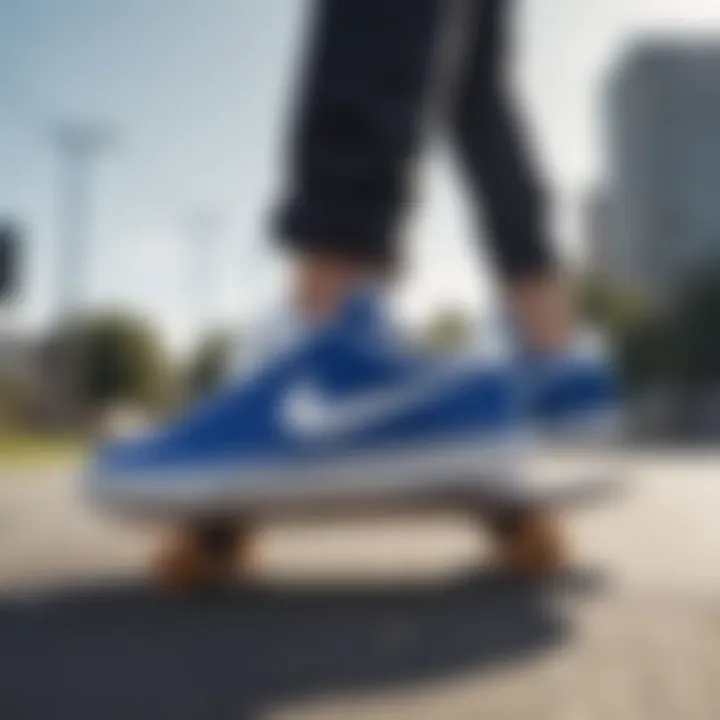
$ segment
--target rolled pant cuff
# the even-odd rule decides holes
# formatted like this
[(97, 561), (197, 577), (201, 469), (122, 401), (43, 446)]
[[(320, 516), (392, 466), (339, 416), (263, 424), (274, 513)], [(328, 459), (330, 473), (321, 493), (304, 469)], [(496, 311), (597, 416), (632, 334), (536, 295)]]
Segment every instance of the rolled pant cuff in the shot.
[(512, 257), (502, 257), (497, 260), (498, 272), (506, 284), (511, 284), (525, 279), (556, 275), (560, 269), (560, 264), (557, 258), (551, 250), (549, 244), (536, 246), (535, 251)]
[(389, 229), (389, 222), (377, 213), (356, 210), (339, 212), (318, 205), (296, 204), (283, 209), (275, 219), (275, 232), (283, 246), (295, 252), (324, 253), (350, 258), (384, 268), (394, 265), (397, 259), (395, 246), (394, 231)]

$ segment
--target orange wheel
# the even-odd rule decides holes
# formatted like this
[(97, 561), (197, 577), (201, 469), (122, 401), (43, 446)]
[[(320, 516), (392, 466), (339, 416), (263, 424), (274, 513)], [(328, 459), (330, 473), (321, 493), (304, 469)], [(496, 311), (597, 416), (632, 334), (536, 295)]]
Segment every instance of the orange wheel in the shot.
[(156, 565), (156, 576), (159, 586), (171, 592), (186, 592), (216, 586), (231, 579), (237, 567), (239, 561), (243, 570), (246, 570), (249, 562), (249, 533), (241, 528), (229, 524), (215, 523), (211, 524), (189, 526), (181, 529), (171, 537)]
[(499, 557), (502, 564), (509, 569), (529, 575), (545, 575), (561, 569), (567, 560), (567, 549), (557, 519), (545, 511), (539, 510), (522, 510), (494, 518), (490, 525), (491, 533), (496, 544)]

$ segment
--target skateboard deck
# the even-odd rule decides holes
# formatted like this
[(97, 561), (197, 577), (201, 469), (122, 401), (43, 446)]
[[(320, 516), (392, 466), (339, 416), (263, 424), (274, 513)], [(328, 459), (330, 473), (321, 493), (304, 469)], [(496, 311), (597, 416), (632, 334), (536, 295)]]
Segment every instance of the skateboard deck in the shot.
[(256, 520), (331, 515), (355, 515), (449, 509), (483, 508), (489, 511), (532, 509), (567, 510), (592, 504), (614, 494), (621, 487), (618, 479), (612, 475), (585, 474), (548, 482), (516, 482), (511, 479), (487, 478), (480, 480), (457, 479), (431, 485), (377, 486), (370, 487), (341, 485), (308, 491), (269, 488), (267, 492), (253, 492), (224, 500), (222, 494), (209, 501), (188, 501), (188, 497), (144, 498), (140, 495), (129, 499), (100, 500), (98, 504), (114, 514), (161, 522), (204, 522), (210, 520)]
[(490, 536), (501, 564), (519, 572), (535, 575), (545, 574), (561, 567), (567, 558), (567, 548), (561, 532), (561, 514), (611, 499), (622, 485), (614, 476), (588, 476), (567, 478), (560, 482), (531, 484), (500, 482), (445, 482), (442, 486), (394, 489), (343, 488), (342, 492), (254, 495), (226, 507), (199, 507), (193, 510), (164, 507), (144, 507), (136, 502), (132, 507), (112, 507), (111, 511), (143, 517), (168, 526), (170, 531), (153, 573), (158, 585), (170, 591), (188, 591), (220, 583), (230, 578), (247, 575), (253, 566), (254, 547), (258, 529), (264, 522), (288, 519), (352, 518), (448, 512), (469, 517), (483, 527)]

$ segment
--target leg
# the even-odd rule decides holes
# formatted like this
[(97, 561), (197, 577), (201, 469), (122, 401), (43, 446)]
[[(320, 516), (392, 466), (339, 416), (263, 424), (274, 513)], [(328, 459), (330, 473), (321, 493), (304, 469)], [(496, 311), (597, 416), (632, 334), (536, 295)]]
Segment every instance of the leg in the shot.
[(456, 98), (450, 114), (453, 134), (473, 191), (483, 204), (498, 266), (505, 280), (508, 300), (519, 327), (530, 345), (542, 348), (558, 346), (564, 341), (568, 325), (567, 308), (557, 273), (551, 245), (546, 233), (546, 215), (543, 189), (529, 158), (529, 152), (513, 113), (504, 82), (504, 62), (507, 46), (508, 22), (513, 0), (471, 0), (468, 21), (468, 53), (459, 70)]
[(278, 218), (278, 229), (287, 246), (301, 254), (300, 278), (302, 305), (313, 312), (333, 304), (352, 280), (372, 273), (392, 263), (395, 253), (395, 237), (408, 192), (409, 163), (417, 147), (427, 88), (445, 5), (444, 0), (320, 0), (291, 144), (289, 178), (286, 199)]
[[(509, 304), (519, 329), (528, 345), (540, 350), (562, 347), (569, 329), (569, 316), (550, 241), (547, 236), (544, 191), (515, 117), (505, 87), (504, 62), (508, 44), (508, 22), (513, 0), (470, 0), (467, 32), (468, 52), (459, 69), (455, 100), (450, 111), (451, 128), (459, 155), (474, 194), (484, 209), (494, 255), (504, 282)], [(564, 546), (557, 521), (541, 508), (498, 513), (488, 518), (488, 526), (502, 563), (512, 570), (539, 575), (557, 569), (564, 561)]]

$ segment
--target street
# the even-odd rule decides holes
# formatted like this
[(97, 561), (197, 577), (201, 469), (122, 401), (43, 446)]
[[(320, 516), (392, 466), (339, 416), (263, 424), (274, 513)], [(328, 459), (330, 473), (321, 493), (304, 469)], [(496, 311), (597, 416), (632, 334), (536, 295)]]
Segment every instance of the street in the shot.
[(92, 513), (75, 496), (73, 468), (2, 473), (0, 481), (0, 718), (503, 718), (702, 719), (720, 717), (720, 495), (718, 456), (632, 454), (627, 460), (627, 490), (614, 501), (567, 517), (576, 562), (560, 577), (540, 583), (508, 577), (493, 568), (486, 545), (468, 519), (448, 516), (268, 526), (260, 536), (252, 581), (210, 596), (181, 599), (162, 598), (149, 585), (145, 574), (162, 529), (138, 527)]

